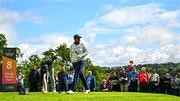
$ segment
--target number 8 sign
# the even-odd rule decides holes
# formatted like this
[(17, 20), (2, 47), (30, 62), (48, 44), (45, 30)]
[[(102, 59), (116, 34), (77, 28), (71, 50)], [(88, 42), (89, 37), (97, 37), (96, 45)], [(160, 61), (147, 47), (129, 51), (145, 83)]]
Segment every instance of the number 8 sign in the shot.
[(16, 65), (16, 48), (3, 48), (2, 64), (2, 73), (0, 73), (2, 76), (2, 90), (5, 91), (16, 91), (16, 72), (17, 74)]
[(16, 84), (16, 60), (10, 57), (9, 56), (8, 58), (9, 54), (8, 52), (7, 56), (3, 56), (2, 59), (2, 84)]
[(7, 67), (6, 65), (7, 69), (12, 69), (12, 62), (11, 61), (7, 61)]

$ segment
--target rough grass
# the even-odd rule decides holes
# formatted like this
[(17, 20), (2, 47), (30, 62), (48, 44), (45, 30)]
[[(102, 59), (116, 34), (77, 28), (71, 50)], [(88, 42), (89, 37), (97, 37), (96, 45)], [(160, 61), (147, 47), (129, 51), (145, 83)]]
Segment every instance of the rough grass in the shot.
[(132, 93), (126, 92), (128, 93), (118, 92), (94, 92), (87, 95), (83, 93), (76, 93), (72, 95), (69, 95), (65, 93), (60, 93), (62, 94), (56, 93), (49, 93), (45, 94), (38, 92), (40, 93), (31, 93), (28, 95), (18, 95), (18, 93), (7, 93), (1, 92), (0, 95), (0, 101), (180, 101), (180, 97), (170, 95), (160, 94), (142, 93)]

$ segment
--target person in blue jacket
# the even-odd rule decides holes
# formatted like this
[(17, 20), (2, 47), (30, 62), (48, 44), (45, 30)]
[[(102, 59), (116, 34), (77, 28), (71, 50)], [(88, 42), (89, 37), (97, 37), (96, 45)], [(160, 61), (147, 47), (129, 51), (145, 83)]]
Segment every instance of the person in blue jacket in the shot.
[(68, 90), (73, 90), (72, 86), (73, 87), (74, 72), (74, 70), (75, 69), (71, 68), (68, 74)]
[(92, 71), (87, 72), (89, 73), (87, 78), (86, 76), (86, 79), (88, 86), (90, 89), (90, 91), (95, 91), (96, 85), (96, 79), (94, 75), (92, 75)]
[(130, 82), (129, 89), (130, 92), (137, 92), (138, 90), (138, 77), (139, 75), (137, 71), (136, 73), (136, 68), (134, 68), (136, 67), (132, 68), (132, 70), (129, 74), (129, 78)]

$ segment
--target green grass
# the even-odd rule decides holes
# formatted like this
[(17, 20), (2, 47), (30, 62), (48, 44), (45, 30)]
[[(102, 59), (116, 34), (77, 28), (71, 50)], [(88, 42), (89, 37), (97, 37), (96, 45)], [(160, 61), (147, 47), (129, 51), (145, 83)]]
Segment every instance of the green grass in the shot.
[(28, 95), (18, 95), (18, 93), (2, 93), (1, 91), (0, 96), (0, 101), (180, 101), (180, 97), (178, 97), (170, 95), (159, 94), (141, 93), (132, 93), (126, 92), (128, 93), (118, 92), (94, 92), (87, 95), (86, 95), (83, 93), (76, 93), (72, 95), (68, 95), (65, 93), (60, 93), (62, 94), (56, 93), (49, 93), (45, 94), (41, 93), (31, 93)]

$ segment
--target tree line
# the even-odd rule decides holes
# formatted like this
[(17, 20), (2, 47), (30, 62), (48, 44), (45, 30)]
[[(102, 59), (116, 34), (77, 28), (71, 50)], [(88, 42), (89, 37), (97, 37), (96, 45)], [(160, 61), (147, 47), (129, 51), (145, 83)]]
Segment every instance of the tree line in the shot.
[[(31, 68), (35, 65), (39, 68), (42, 61), (50, 58), (53, 56), (57, 56), (61, 58), (62, 59), (57, 59), (54, 63), (55, 72), (55, 76), (56, 76), (58, 72), (61, 65), (64, 64), (66, 65), (66, 71), (69, 71), (70, 68), (73, 68), (70, 61), (70, 57), (69, 53), (70, 49), (65, 42), (62, 44), (61, 44), (54, 49), (49, 49), (41, 53), (43, 54), (42, 58), (40, 57), (36, 54), (31, 55), (29, 58), (21, 62), (18, 62), (17, 67), (17, 69), (20, 69), (21, 71), (25, 76), (24, 83), (26, 88), (27, 87), (29, 86), (29, 75)], [(102, 80), (105, 79), (107, 79), (109, 76), (110, 72), (115, 71), (115, 73), (120, 66), (110, 67), (103, 67), (98, 65), (94, 65), (89, 57), (88, 59), (87, 57), (87, 63), (84, 69), (85, 75), (87, 75), (89, 70), (92, 71), (96, 78), (96, 86), (97, 84), (96, 90), (98, 90)], [(147, 70), (151, 70), (151, 68), (157, 68), (157, 70), (160, 76), (165, 76), (167, 72), (171, 69), (175, 71), (180, 72), (180, 63), (179, 63), (167, 62), (169, 63), (151, 64), (143, 64), (136, 65), (138, 71), (143, 66), (147, 68)], [(0, 60), (2, 60), (2, 56), (3, 48), (8, 47), (7, 40), (4, 34), (0, 34)], [(21, 51), (18, 47), (16, 47), (17, 51), (17, 58), (21, 58), (23, 57), (23, 53)], [(82, 83), (79, 83), (77, 89), (81, 90), (82, 86)], [(122, 66), (126, 69), (129, 67), (127, 66)], [(128, 61), (127, 62), (128, 64)]]

